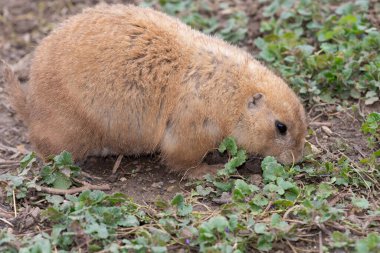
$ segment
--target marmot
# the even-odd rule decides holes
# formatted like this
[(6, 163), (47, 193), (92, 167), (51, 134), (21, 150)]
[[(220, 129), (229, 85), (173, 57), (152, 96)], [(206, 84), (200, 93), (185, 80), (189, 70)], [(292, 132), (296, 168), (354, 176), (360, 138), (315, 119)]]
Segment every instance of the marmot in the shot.
[(253, 58), (250, 54), (215, 37), (206, 35), (192, 29), (175, 18), (148, 8), (142, 8), (131, 5), (107, 5), (103, 4), (83, 11), (64, 22), (42, 41), (35, 51), (30, 72), (30, 82), (24, 90), (15, 76), (8, 69), (4, 72), (10, 99), (15, 109), (29, 128), (29, 138), (39, 154), (44, 157), (66, 150), (72, 153), (76, 161), (83, 159), (88, 155), (115, 154), (135, 155), (159, 152), (164, 162), (172, 171), (183, 172), (189, 169), (190, 176), (197, 176), (214, 171), (214, 167), (202, 163), (202, 159), (206, 153), (216, 147), (227, 136), (233, 136), (239, 145), (251, 154), (276, 157), (281, 163), (291, 163), (301, 159), (307, 127), (304, 109), (298, 98), (285, 82)]

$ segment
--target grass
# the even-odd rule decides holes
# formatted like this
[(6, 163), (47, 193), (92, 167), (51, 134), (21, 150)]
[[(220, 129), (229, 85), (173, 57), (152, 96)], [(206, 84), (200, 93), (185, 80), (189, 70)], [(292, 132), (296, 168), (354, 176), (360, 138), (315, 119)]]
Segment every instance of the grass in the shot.
[[(272, 157), (266, 157), (262, 163), (263, 176), (262, 185), (256, 185), (236, 174), (236, 168), (246, 161), (245, 151), (238, 149), (233, 138), (227, 138), (220, 144), (219, 151), (229, 153), (230, 159), (216, 176), (206, 176), (204, 181), (196, 182), (190, 194), (179, 193), (170, 201), (158, 200), (154, 206), (139, 205), (122, 193), (107, 194), (101, 191), (86, 190), (77, 196), (68, 194), (63, 196), (43, 193), (48, 186), (65, 190), (80, 182), (80, 169), (72, 163), (71, 154), (64, 152), (53, 158), (36, 175), (36, 159), (33, 153), (22, 159), (17, 175), (3, 174), (0, 178), (8, 197), (10, 205), (17, 199), (18, 205), (38, 206), (44, 202), (45, 209), (41, 214), (40, 224), (49, 227), (48, 233), (40, 233), (31, 238), (25, 237), (19, 239), (7, 230), (0, 230), (0, 249), (4, 252), (51, 252), (51, 249), (58, 249), (63, 252), (73, 249), (94, 252), (100, 251), (113, 252), (164, 252), (181, 248), (190, 251), (213, 252), (244, 252), (255, 249), (262, 251), (272, 250), (282, 243), (291, 245), (295, 241), (303, 240), (309, 236), (321, 236), (321, 230), (331, 237), (326, 240), (328, 244), (323, 245), (323, 250), (342, 249), (346, 251), (365, 252), (375, 252), (380, 250), (379, 224), (375, 221), (380, 211), (378, 204), (369, 205), (379, 189), (379, 165), (376, 160), (364, 162), (360, 169), (360, 175), (344, 156), (337, 162), (327, 162), (318, 166), (305, 165), (285, 168)], [(370, 134), (370, 138), (377, 138), (380, 130), (380, 114), (374, 113), (369, 116), (363, 126), (363, 131)], [(220, 199), (224, 204), (216, 207), (207, 205)], [(377, 159), (380, 155), (380, 149), (372, 153)], [(363, 226), (363, 218), (370, 221)], [(34, 202), (28, 202), (33, 194)]]
[[(43, 209), (37, 219), (38, 228), (30, 235), (16, 235), (9, 229), (0, 229), (0, 252), (65, 252), (74, 251), (97, 252), (162, 252), (184, 250), (188, 252), (228, 252), (271, 251), (288, 249), (296, 252), (311, 251), (318, 247), (321, 252), (380, 252), (379, 196), (380, 114), (376, 112), (367, 115), (361, 129), (366, 138), (370, 155), (356, 162), (342, 151), (339, 156), (326, 159), (312, 151), (307, 154), (303, 163), (296, 166), (282, 166), (272, 157), (266, 157), (262, 162), (262, 180), (255, 182), (238, 174), (236, 168), (244, 163), (247, 158), (245, 151), (238, 148), (232, 138), (224, 139), (219, 148), (219, 153), (228, 152), (230, 159), (216, 176), (206, 176), (204, 180), (189, 183), (190, 192), (178, 192), (171, 201), (158, 199), (154, 205), (140, 205), (122, 193), (108, 193), (91, 189), (71, 194), (56, 194), (83, 187), (92, 188), (83, 179), (81, 169), (73, 164), (70, 153), (64, 152), (52, 158), (45, 164), (39, 164), (33, 152), (20, 161), (18, 170), (0, 175), (0, 183), (3, 200), (17, 212), (22, 209), (35, 210)], [(305, 100), (308, 104), (336, 101), (349, 104), (358, 99), (372, 105), (378, 98), (379, 91), (380, 43), (379, 32), (367, 21), (368, 1), (339, 4), (333, 9), (322, 1), (274, 1), (268, 3), (263, 13), (265, 17), (260, 25), (263, 35), (254, 41), (259, 50), (259, 57), (282, 75)], [(243, 12), (227, 12), (231, 7), (225, 1), (217, 7), (226, 11), (227, 16), (217, 16), (209, 1), (191, 1), (162, 0), (158, 1), (145, 1), (145, 5), (153, 5), (172, 15), (178, 16), (193, 27), (220, 37), (233, 43), (242, 43), (247, 35), (248, 16)]]
[(380, 32), (370, 24), (366, 16), (369, 8), (369, 1), (359, 1), (344, 3), (332, 11), (330, 2), (321, 0), (283, 1), (275, 0), (265, 9), (264, 14), (266, 20), (261, 23), (261, 30), (265, 36), (256, 39), (255, 44), (260, 50), (259, 57), (268, 63), (282, 75), (304, 99), (310, 103), (321, 102), (333, 102), (346, 100), (350, 98), (363, 100), (368, 105), (379, 100), (380, 86)]

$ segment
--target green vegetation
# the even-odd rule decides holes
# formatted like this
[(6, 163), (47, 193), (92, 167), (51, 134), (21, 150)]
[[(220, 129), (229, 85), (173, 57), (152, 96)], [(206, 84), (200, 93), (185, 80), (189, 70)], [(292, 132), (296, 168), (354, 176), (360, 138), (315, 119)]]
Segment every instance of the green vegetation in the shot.
[(173, 16), (180, 17), (183, 22), (189, 25), (193, 28), (208, 34), (214, 34), (223, 39), (232, 43), (236, 43), (245, 39), (247, 31), (248, 18), (243, 11), (228, 11), (226, 17), (218, 15), (218, 12), (223, 13), (231, 8), (229, 1), (224, 1), (217, 5), (218, 10), (213, 6), (211, 2), (203, 0), (158, 0), (147, 0), (143, 2), (142, 6), (154, 6), (160, 8), (165, 12)]
[[(272, 250), (279, 243), (290, 243), (312, 234), (320, 228), (334, 231), (324, 249), (340, 249), (359, 252), (374, 252), (380, 249), (380, 236), (377, 232), (362, 233), (363, 227), (347, 218), (347, 213), (351, 212), (351, 220), (358, 215), (377, 216), (380, 211), (376, 205), (370, 205), (369, 195), (364, 190), (378, 189), (380, 175), (367, 175), (365, 166), (359, 172), (343, 158), (337, 163), (326, 163), (320, 166), (286, 167), (281, 165), (272, 157), (265, 158), (262, 163), (263, 176), (262, 185), (251, 184), (246, 178), (236, 175), (236, 170), (246, 159), (245, 151), (239, 150), (232, 138), (226, 138), (218, 149), (222, 152), (228, 151), (230, 157), (229, 162), (214, 176), (206, 175), (206, 180), (196, 182), (190, 194), (178, 193), (170, 203), (164, 200), (158, 200), (155, 207), (138, 205), (122, 193), (107, 194), (101, 191), (86, 190), (77, 196), (69, 194), (62, 196), (39, 192), (42, 188), (50, 185), (66, 189), (70, 182), (79, 182), (80, 169), (73, 165), (69, 154), (65, 152), (57, 156), (40, 170), (39, 175), (32, 174), (36, 169), (36, 161), (33, 154), (27, 156), (21, 161), (19, 173), (15, 175), (5, 174), (0, 177), (1, 182), (6, 185), (10, 203), (13, 195), (17, 196), (19, 205), (27, 202), (32, 193), (39, 198), (28, 205), (37, 206), (41, 203), (48, 205), (42, 213), (41, 224), (50, 224), (51, 230), (47, 233), (38, 234), (31, 239), (23, 238), (20, 242), (8, 230), (0, 230), (0, 248), (2, 252), (51, 252), (52, 248), (63, 251), (73, 249), (95, 252), (101, 250), (113, 252), (166, 252), (177, 247), (204, 252), (244, 252), (253, 248), (264, 251)], [(348, 195), (351, 201), (340, 202), (335, 199), (348, 187), (352, 190)], [(377, 231), (371, 222), (365, 226), (367, 231)], [(210, 207), (204, 203), (223, 203), (222, 205)], [(203, 207), (201, 211), (195, 211), (196, 206)], [(321, 179), (321, 175), (325, 175), (323, 181), (315, 182)], [(60, 180), (65, 177), (61, 183), (53, 183)], [(370, 120), (370, 116), (363, 128)]]
[(367, 105), (379, 100), (380, 88), (380, 32), (369, 23), (366, 17), (369, 6), (369, 1), (359, 1), (344, 3), (333, 11), (328, 1), (303, 0), (299, 1), (289, 0), (284, 1), (275, 0), (265, 10), (264, 15), (268, 19), (261, 23), (261, 31), (264, 32), (264, 36), (255, 40), (255, 44), (260, 50), (260, 58), (267, 62), (283, 76), (293, 87), (297, 92), (310, 102), (333, 102), (337, 99), (346, 99), (350, 98), (363, 99)]
[[(306, 100), (310, 103), (321, 102), (333, 102), (350, 98), (365, 100), (365, 104), (372, 104), (379, 100), (380, 88), (380, 32), (370, 24), (366, 16), (369, 8), (369, 1), (363, 0), (345, 3), (344, 1), (334, 10), (329, 0), (303, 0), (299, 1), (291, 0), (276, 0), (269, 2), (263, 13), (264, 19), (261, 23), (260, 31), (264, 34), (255, 40), (255, 44), (260, 51), (258, 57), (266, 62), (291, 84), (296, 91)], [(158, 7), (168, 14), (179, 17), (186, 23), (196, 29), (209, 34), (213, 34), (225, 40), (235, 43), (243, 41), (247, 35), (248, 17), (243, 11), (231, 10), (231, 2), (223, 1), (216, 6), (205, 0), (187, 1), (173, 0), (147, 0), (141, 5)], [(226, 11), (227, 15), (216, 15)]]
[[(0, 229), (0, 252), (116, 252), (175, 252), (182, 248), (185, 252), (232, 252), (273, 251), (278, 250), (299, 252), (316, 250), (315, 246), (319, 247), (320, 252), (380, 252), (380, 204), (379, 200), (380, 184), (380, 113), (374, 112), (367, 116), (360, 130), (366, 137), (369, 153), (356, 161), (340, 150), (338, 155), (326, 158), (311, 148), (302, 164), (290, 167), (281, 165), (272, 157), (267, 157), (261, 162), (262, 175), (258, 180), (240, 175), (236, 169), (247, 161), (247, 152), (238, 148), (233, 138), (226, 138), (219, 147), (219, 153), (228, 152), (229, 160), (215, 176), (207, 175), (204, 180), (188, 183), (186, 191), (178, 192), (170, 201), (158, 198), (154, 205), (141, 205), (122, 193), (107, 193), (97, 189), (76, 190), (89, 185), (79, 167), (74, 165), (70, 154), (65, 152), (53, 157), (45, 164), (39, 163), (34, 153), (24, 156), (17, 171), (5, 173), (0, 176), (0, 196), (15, 212), (23, 210), (40, 210), (35, 222), (38, 227), (32, 234), (18, 235), (10, 229)], [(261, 24), (262, 37), (256, 39), (255, 43), (259, 50), (259, 57), (280, 73), (308, 103), (362, 100), (368, 105), (377, 101), (380, 91), (380, 34), (369, 22), (366, 16), (369, 6), (368, 1), (363, 0), (335, 5), (334, 10), (327, 0), (275, 0), (268, 2), (263, 14), (265, 18)], [(215, 7), (209, 0), (148, 0), (143, 5), (154, 6), (180, 18), (192, 27), (220, 37), (233, 43), (241, 43), (247, 35), (248, 17), (244, 12), (230, 11), (229, 1), (223, 1)], [(227, 13), (221, 16), (215, 14), (220, 12)]]
[(375, 147), (378, 142), (379, 144), (380, 140), (380, 113), (374, 112), (370, 114), (369, 114), (361, 129), (364, 134), (369, 134), (368, 141), (369, 146), (371, 147)]

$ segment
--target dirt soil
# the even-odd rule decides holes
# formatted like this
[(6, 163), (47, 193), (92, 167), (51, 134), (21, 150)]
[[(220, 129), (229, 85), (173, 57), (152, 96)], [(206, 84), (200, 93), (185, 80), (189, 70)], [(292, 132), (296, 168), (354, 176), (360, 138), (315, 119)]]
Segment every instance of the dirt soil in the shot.
[[(28, 84), (28, 72), (33, 50), (42, 38), (46, 36), (54, 27), (58, 23), (68, 16), (79, 12), (85, 7), (94, 5), (99, 1), (85, 0), (44, 1), (32, 0), (0, 0), (0, 57), (12, 65), (22, 82)], [(179, 175), (170, 174), (160, 163), (157, 155), (136, 158), (132, 157), (124, 157), (116, 174), (111, 173), (117, 157), (96, 158), (92, 157), (86, 160), (82, 166), (83, 170), (89, 174), (95, 183), (109, 183), (112, 187), (112, 191), (124, 192), (138, 202), (150, 203), (159, 198), (170, 199), (177, 192), (186, 190), (186, 181)], [(332, 104), (320, 104), (308, 109), (311, 129), (317, 134), (308, 140), (321, 152), (320, 156), (326, 159), (336, 156), (343, 151), (353, 159), (357, 160), (368, 155), (365, 140), (360, 131), (360, 127), (364, 112), (373, 111), (380, 111), (380, 103), (370, 108), (364, 107), (359, 102), (358, 109), (354, 114), (351, 110), (338, 110), (340, 105)], [(15, 168), (21, 157), (33, 149), (28, 140), (26, 127), (18, 121), (7, 100), (4, 91), (4, 84), (0, 73), (0, 174)], [(252, 42), (259, 32), (262, 4), (248, 4), (243, 1), (236, 1), (236, 5), (245, 5), (244, 9), (250, 17), (248, 38), (241, 46), (251, 52), (256, 52)], [(251, 174), (260, 173), (260, 159), (252, 159), (241, 172), (245, 174)], [(224, 160), (215, 154), (208, 157), (211, 162)], [(129, 3), (134, 1), (115, 1), (105, 1), (111, 3)]]

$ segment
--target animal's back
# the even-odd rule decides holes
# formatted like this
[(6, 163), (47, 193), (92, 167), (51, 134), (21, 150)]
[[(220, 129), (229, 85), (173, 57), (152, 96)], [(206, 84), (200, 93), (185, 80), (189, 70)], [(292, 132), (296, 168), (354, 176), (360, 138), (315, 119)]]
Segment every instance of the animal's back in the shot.
[[(108, 151), (115, 154), (135, 155), (158, 151), (168, 167), (176, 171), (183, 171), (192, 168), (192, 175), (205, 174), (210, 168), (201, 163), (203, 156), (218, 145), (223, 138), (233, 135), (238, 144), (252, 154), (273, 155), (283, 162), (288, 163), (301, 158), (306, 128), (305, 114), (299, 99), (283, 80), (275, 75), (245, 52), (220, 40), (193, 30), (176, 19), (156, 11), (133, 6), (113, 5), (101, 5), (70, 18), (43, 40), (36, 51), (31, 70), (30, 86), (25, 94), (15, 85), (14, 104), (22, 111), (28, 110), (26, 122), (29, 128), (30, 140), (44, 157), (66, 150), (73, 153), (74, 159), (81, 159), (90, 154), (101, 154)], [(26, 106), (22, 105), (26, 93)]]
[[(99, 146), (99, 150), (106, 146), (112, 146), (115, 152), (119, 152), (116, 142), (124, 153), (145, 153), (155, 150), (161, 139), (169, 117), (183, 90), (178, 81), (188, 59), (187, 48), (180, 44), (176, 31), (190, 29), (174, 19), (153, 11), (132, 6), (115, 5), (117, 6), (101, 6), (97, 8), (89, 9), (65, 22), (42, 42), (36, 51), (32, 66), (29, 92), (31, 116), (31, 134), (38, 133), (37, 139), (41, 139), (41, 126), (36, 122), (49, 122), (59, 127), (78, 128), (73, 130), (82, 132), (84, 137), (88, 135), (94, 143), (89, 146)], [(61, 126), (68, 118), (75, 118), (73, 126)], [(90, 131), (97, 134), (96, 138), (91, 138)], [(39, 142), (52, 142), (60, 140), (44, 140)], [(131, 150), (125, 150), (127, 146)]]

